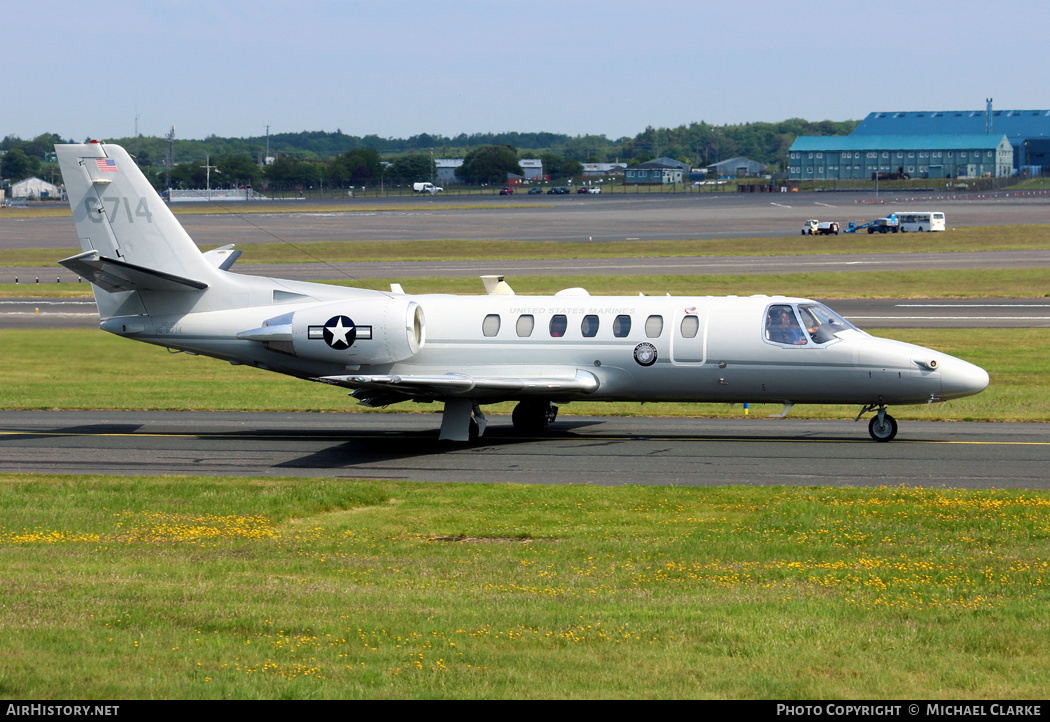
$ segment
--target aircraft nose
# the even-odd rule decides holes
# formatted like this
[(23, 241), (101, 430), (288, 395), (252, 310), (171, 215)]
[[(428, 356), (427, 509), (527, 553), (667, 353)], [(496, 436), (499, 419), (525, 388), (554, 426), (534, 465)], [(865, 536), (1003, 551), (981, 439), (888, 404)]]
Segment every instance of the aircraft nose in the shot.
[(989, 385), (989, 375), (983, 368), (956, 358), (949, 358), (944, 360), (941, 370), (942, 384), (941, 398), (958, 398), (973, 395), (981, 392)]

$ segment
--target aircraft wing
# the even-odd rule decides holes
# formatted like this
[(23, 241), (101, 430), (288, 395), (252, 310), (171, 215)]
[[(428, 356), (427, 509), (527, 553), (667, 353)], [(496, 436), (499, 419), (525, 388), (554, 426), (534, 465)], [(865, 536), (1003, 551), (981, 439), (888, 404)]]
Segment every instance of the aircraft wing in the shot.
[(143, 290), (172, 291), (185, 291), (202, 290), (208, 288), (208, 284), (167, 273), (138, 266), (119, 260), (101, 257), (97, 251), (91, 250), (60, 261), (60, 264), (97, 286), (109, 292)]
[(352, 395), (367, 406), (381, 406), (409, 399), (433, 399), (460, 396), (490, 398), (518, 398), (526, 396), (554, 396), (592, 393), (600, 387), (597, 377), (588, 371), (572, 368), (548, 369), (544, 375), (499, 375), (456, 373), (428, 375), (353, 375), (320, 377), (313, 380), (355, 389)]

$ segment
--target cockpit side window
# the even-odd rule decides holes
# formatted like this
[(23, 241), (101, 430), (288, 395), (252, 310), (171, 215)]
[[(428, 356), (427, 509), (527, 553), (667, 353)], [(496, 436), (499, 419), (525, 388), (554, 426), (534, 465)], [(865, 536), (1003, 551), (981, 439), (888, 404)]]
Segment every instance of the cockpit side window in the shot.
[(797, 320), (792, 307), (785, 304), (778, 304), (769, 307), (765, 324), (765, 338), (774, 343), (798, 346), (807, 344), (808, 340)]

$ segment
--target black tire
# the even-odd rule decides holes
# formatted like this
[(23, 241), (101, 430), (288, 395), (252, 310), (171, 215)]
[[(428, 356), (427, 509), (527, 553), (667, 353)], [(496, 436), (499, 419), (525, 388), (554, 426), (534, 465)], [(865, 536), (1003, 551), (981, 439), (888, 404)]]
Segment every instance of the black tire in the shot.
[(535, 434), (543, 432), (550, 420), (551, 404), (546, 401), (522, 401), (515, 406), (512, 413), (512, 422), (515, 428), (521, 432)]
[(898, 430), (898, 425), (895, 419), (890, 415), (885, 413), (881, 425), (879, 422), (879, 416), (875, 415), (869, 423), (869, 433), (872, 439), (883, 444), (894, 439)]

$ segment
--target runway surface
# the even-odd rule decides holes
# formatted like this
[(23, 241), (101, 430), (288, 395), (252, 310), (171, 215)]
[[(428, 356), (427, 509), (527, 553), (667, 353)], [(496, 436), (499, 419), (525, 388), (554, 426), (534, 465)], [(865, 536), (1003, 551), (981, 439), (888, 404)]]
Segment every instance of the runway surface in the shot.
[[(727, 194), (641, 195), (482, 197), (353, 199), (369, 211), (325, 211), (325, 204), (312, 204), (311, 212), (240, 213), (244, 206), (229, 203), (210, 214), (177, 216), (192, 238), (200, 245), (325, 241), (376, 241), (460, 239), (585, 242), (797, 236), (806, 219), (838, 220), (844, 228), (850, 220), (868, 221), (897, 210), (944, 210), (948, 227), (985, 226), (1046, 223), (1050, 196), (945, 196), (933, 193), (883, 194), (881, 204), (871, 205), (869, 193)], [(78, 249), (79, 242), (71, 217), (37, 218), (0, 218), (0, 249), (33, 248)], [(471, 208), (451, 207), (463, 203), (473, 204)]]
[(1050, 488), (1050, 428), (1045, 424), (946, 423), (901, 421), (898, 439), (885, 445), (869, 439), (866, 422), (748, 419), (696, 419), (560, 417), (547, 438), (525, 437), (515, 431), (506, 417), (492, 417), (486, 436), (472, 444), (437, 442), (438, 414), (357, 414), (174, 412), (0, 412), (0, 471), (14, 473), (152, 475), (180, 474), (343, 477), (421, 481), (617, 485), (831, 485), (870, 486), (903, 484), (926, 487), (999, 488)]

